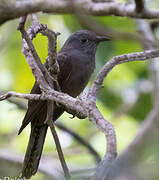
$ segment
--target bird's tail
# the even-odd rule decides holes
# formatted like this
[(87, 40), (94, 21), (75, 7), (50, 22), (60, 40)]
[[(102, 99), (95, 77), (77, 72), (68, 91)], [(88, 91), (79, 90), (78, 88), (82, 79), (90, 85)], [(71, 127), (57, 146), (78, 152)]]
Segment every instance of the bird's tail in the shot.
[(47, 131), (48, 126), (47, 125), (43, 125), (41, 126), (35, 126), (32, 128), (31, 129), (30, 137), (27, 149), (24, 160), (22, 171), (22, 175), (21, 177), (29, 178), (36, 173), (39, 165), (39, 163), (41, 156), (45, 139)]

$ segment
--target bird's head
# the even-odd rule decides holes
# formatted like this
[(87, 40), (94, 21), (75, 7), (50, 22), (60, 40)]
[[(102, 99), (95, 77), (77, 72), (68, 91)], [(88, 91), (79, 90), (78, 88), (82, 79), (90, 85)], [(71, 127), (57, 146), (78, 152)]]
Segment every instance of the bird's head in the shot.
[(72, 34), (67, 40), (64, 45), (62, 49), (70, 49), (74, 50), (74, 49), (84, 52), (82, 53), (87, 53), (91, 54), (94, 53), (94, 55), (98, 44), (103, 41), (107, 41), (110, 40), (108, 37), (104, 36), (99, 36), (92, 32), (87, 30), (81, 30), (79, 31), (78, 31)]

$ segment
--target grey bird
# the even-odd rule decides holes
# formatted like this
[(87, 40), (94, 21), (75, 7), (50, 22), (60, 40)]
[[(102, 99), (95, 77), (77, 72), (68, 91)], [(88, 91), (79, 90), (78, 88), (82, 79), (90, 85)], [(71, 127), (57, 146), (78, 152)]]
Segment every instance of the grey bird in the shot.
[[(87, 30), (83, 30), (76, 32), (69, 37), (66, 41), (61, 49), (57, 55), (57, 60), (59, 64), (60, 72), (58, 75), (58, 82), (62, 92), (66, 93), (73, 97), (78, 96), (83, 90), (87, 84), (94, 70), (95, 66), (95, 55), (97, 46), (100, 42), (109, 40), (109, 38), (102, 36), (98, 36), (94, 33)], [(29, 178), (36, 173), (38, 168), (46, 135), (48, 127), (44, 122), (46, 118), (47, 112), (47, 105), (46, 101), (33, 101), (29, 100), (28, 105), (28, 109), (25, 116), (18, 134), (20, 134), (25, 127), (31, 122), (31, 130), (30, 137), (27, 149), (24, 160), (22, 171), (22, 177)], [(61, 106), (57, 106), (54, 102), (54, 107), (52, 120), (55, 121), (61, 116), (65, 109)], [(31, 91), (31, 94), (40, 94), (41, 91), (37, 82), (36, 81)]]

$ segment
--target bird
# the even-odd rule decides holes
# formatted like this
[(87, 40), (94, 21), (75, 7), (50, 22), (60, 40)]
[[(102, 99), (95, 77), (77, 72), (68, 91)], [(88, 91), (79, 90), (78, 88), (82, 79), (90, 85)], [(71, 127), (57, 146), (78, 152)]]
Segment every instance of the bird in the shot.
[[(110, 40), (109, 37), (97, 35), (95, 33), (88, 30), (80, 30), (70, 35), (59, 52), (57, 54), (57, 63), (58, 61), (60, 71), (57, 78), (61, 91), (61, 92), (66, 93), (72, 97), (76, 97), (83, 91), (87, 84), (95, 68), (95, 56), (97, 47), (100, 42)], [(37, 172), (41, 156), (46, 135), (48, 127), (49, 126), (43, 122), (46, 120), (47, 110), (47, 101), (33, 100), (28, 100), (28, 108), (23, 120), (20, 128), (18, 134), (18, 136), (29, 123), (31, 124), (31, 129), (29, 141), (24, 159), (22, 170), (21, 177), (29, 178)], [(56, 121), (63, 113), (65, 110), (63, 106), (59, 106), (58, 104), (54, 102), (54, 105), (52, 121)], [(36, 80), (35, 83), (30, 93), (33, 94), (40, 94), (42, 93), (39, 86)]]

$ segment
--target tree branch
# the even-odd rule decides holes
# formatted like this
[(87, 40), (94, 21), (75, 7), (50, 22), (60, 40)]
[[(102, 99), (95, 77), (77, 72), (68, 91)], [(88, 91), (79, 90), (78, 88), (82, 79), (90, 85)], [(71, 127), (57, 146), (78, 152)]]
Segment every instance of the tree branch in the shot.
[[(39, 12), (41, 11), (45, 13), (54, 13), (61, 14), (74, 13), (74, 11), (71, 7), (70, 5), (70, 1), (60, 0), (49, 0), (43, 1), (45, 0), (37, 1), (30, 0), (28, 1), (24, 0), (20, 1), (16, 0), (16, 1), (7, 0), (9, 1), (1, 1), (0, 4), (0, 15), (1, 19), (0, 20), (0, 24), (2, 24), (7, 21), (13, 19), (23, 16), (27, 14)], [(93, 2), (90, 0), (76, 0), (76, 5), (82, 9), (88, 14), (96, 16), (106, 16), (111, 15), (127, 17), (138, 18), (145, 18), (150, 19), (155, 18), (159, 18), (159, 11), (157, 10), (153, 10), (143, 9), (145, 10), (139, 13), (137, 12), (134, 4), (119, 3), (113, 2), (103, 2), (97, 3)]]
[[(101, 161), (100, 155), (96, 152), (96, 151), (89, 143), (88, 141), (87, 141), (74, 131), (71, 129), (67, 127), (61, 123), (59, 122), (55, 122), (55, 126), (59, 128), (60, 130), (65, 132), (67, 133), (74, 138), (75, 141), (78, 141), (76, 142), (84, 146), (90, 153), (94, 158), (97, 164), (98, 163)], [(23, 102), (21, 102), (21, 101), (14, 98), (8, 98), (7, 101), (11, 103), (16, 105), (19, 109), (26, 110), (27, 110), (27, 104)], [(3, 94), (4, 94), (4, 92), (2, 93), (0, 90), (0, 95)]]
[(97, 75), (90, 89), (89, 88), (88, 97), (91, 98), (92, 96), (92, 100), (95, 101), (100, 87), (102, 87), (102, 84), (104, 80), (108, 74), (116, 65), (128, 62), (136, 61), (140, 61), (147, 60), (150, 58), (154, 58), (159, 56), (159, 49), (155, 50), (147, 50), (142, 52), (138, 52), (116, 56), (106, 63), (101, 70)]
[(49, 124), (51, 131), (52, 134), (55, 140), (56, 147), (58, 152), (58, 154), (62, 167), (64, 171), (65, 177), (67, 180), (70, 179), (71, 176), (70, 175), (69, 170), (65, 161), (63, 153), (59, 139), (55, 129), (54, 124), (51, 120), (49, 123)]

